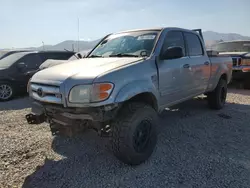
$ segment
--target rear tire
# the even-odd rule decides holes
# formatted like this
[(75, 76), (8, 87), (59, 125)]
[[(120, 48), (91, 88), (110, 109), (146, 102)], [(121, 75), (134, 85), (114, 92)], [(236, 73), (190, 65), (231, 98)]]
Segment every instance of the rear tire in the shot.
[(144, 162), (150, 157), (153, 152), (157, 142), (157, 132), (156, 134), (157, 119), (158, 117), (156, 111), (150, 106), (140, 103), (132, 102), (125, 105), (121, 110), (116, 119), (111, 126), (112, 130), (112, 138), (111, 142), (112, 148), (114, 154), (118, 159), (124, 163), (131, 165), (138, 165)]
[(12, 99), (14, 95), (14, 91), (15, 93), (13, 85), (7, 82), (1, 82), (0, 85), (0, 102), (8, 101)]
[(217, 86), (214, 91), (213, 91), (209, 93), (208, 92), (207, 98), (208, 96), (208, 104), (211, 109), (215, 109), (218, 110), (223, 108), (225, 104), (227, 95), (227, 83), (225, 79), (220, 79), (220, 80)]
[(244, 86), (243, 84), (244, 88), (245, 89), (250, 89), (250, 75), (247, 80), (246, 78), (244, 81)]

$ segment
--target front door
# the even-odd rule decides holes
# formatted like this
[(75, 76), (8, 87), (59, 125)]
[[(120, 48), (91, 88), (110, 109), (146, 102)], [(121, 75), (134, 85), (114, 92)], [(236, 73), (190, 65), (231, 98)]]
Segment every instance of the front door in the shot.
[[(29, 80), (37, 71), (39, 67), (42, 62), (42, 61), (38, 54), (33, 53), (25, 56), (19, 60), (18, 61), (16, 64), (16, 66), (18, 70), (18, 74), (16, 75), (16, 79), (20, 86), (25, 87), (26, 87), (27, 84)], [(20, 66), (21, 65), (23, 66)]]
[(169, 31), (166, 35), (162, 49), (161, 53), (168, 49), (170, 47), (182, 47), (183, 51), (184, 57), (176, 59), (166, 60), (161, 60), (158, 62), (159, 74), (159, 85), (161, 101), (161, 105), (167, 106), (172, 104), (180, 100), (184, 99), (190, 95), (190, 91), (192, 87), (190, 84), (192, 77), (190, 66), (189, 68), (190, 58), (186, 54), (186, 52), (183, 34), (181, 31)]

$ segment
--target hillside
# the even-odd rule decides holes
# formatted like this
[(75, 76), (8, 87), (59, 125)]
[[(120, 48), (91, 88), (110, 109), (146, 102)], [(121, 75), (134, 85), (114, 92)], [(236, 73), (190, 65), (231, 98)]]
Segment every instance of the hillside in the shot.
[(241, 40), (250, 40), (250, 37), (246, 36), (243, 36), (239, 34), (235, 33), (220, 33), (212, 31), (205, 31), (204, 33), (203, 31), (203, 36), (206, 43), (206, 47), (208, 47), (208, 48), (217, 43), (220, 41), (224, 41)]

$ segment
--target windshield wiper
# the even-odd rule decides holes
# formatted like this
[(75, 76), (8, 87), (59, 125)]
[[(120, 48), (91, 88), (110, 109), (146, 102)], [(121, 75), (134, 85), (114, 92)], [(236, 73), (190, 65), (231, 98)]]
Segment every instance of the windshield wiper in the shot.
[(129, 54), (123, 53), (119, 53), (117, 54), (109, 55), (109, 57), (140, 57), (137, 55)]
[(87, 57), (88, 58), (95, 58), (102, 57), (104, 56), (98, 55), (92, 55)]

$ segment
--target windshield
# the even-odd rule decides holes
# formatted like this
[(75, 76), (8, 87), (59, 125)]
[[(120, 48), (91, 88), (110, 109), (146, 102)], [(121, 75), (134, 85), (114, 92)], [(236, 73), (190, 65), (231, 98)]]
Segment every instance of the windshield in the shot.
[(16, 53), (12, 54), (8, 56), (7, 56), (4, 58), (0, 60), (0, 68), (7, 68), (9, 67), (14, 63), (25, 55), (24, 53)]
[(221, 52), (250, 52), (250, 41), (236, 41), (238, 42), (234, 42), (222, 43), (218, 44), (213, 47), (213, 51), (214, 50)]
[(118, 56), (122, 57), (124, 55), (130, 57), (142, 56), (142, 52), (145, 56), (149, 56), (151, 53), (155, 43), (157, 35), (158, 35), (159, 31), (155, 31), (149, 30), (151, 31), (137, 31), (114, 34), (111, 35), (100, 43), (88, 57), (107, 57)]

